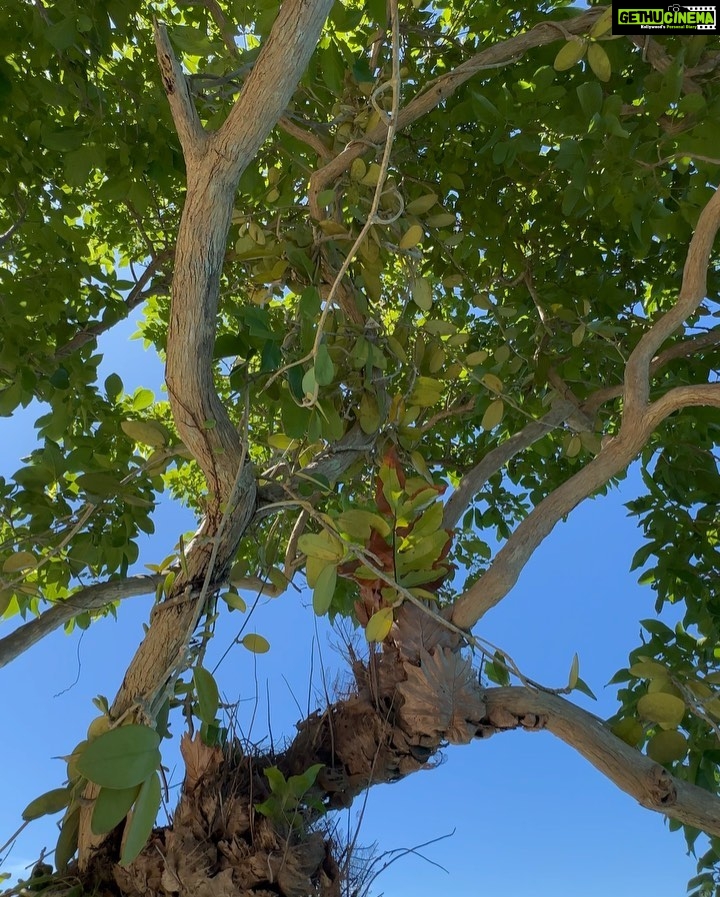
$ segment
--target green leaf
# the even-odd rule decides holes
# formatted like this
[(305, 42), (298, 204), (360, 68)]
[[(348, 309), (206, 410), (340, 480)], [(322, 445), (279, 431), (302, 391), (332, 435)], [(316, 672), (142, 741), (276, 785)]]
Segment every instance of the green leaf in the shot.
[(483, 363), (487, 360), (489, 353), (485, 350), (479, 350), (469, 354), (465, 359), (465, 363), (470, 367), (474, 367)]
[(443, 519), (444, 507), (441, 501), (436, 501), (425, 510), (413, 525), (412, 530), (412, 538), (417, 539), (438, 531)]
[(507, 660), (504, 654), (500, 651), (495, 651), (493, 660), (485, 662), (484, 669), (486, 675), (489, 680), (503, 687), (510, 685), (510, 675), (507, 666)]
[(80, 475), (76, 480), (78, 486), (89, 495), (104, 498), (114, 495), (122, 491), (123, 487), (121, 483), (113, 476), (109, 474), (100, 472), (93, 472)]
[(491, 373), (486, 373), (481, 379), (481, 383), (494, 393), (501, 393), (503, 390), (503, 384), (499, 377)]
[(376, 396), (368, 392), (364, 392), (361, 399), (358, 413), (360, 425), (363, 432), (370, 435), (374, 433), (379, 429), (381, 421), (381, 417)]
[(418, 451), (412, 451), (410, 454), (410, 460), (415, 470), (429, 483), (433, 483), (433, 478), (429, 468), (423, 456)]
[(649, 757), (659, 763), (666, 764), (682, 760), (688, 751), (688, 742), (685, 736), (676, 730), (658, 731), (649, 741), (646, 749)]
[(340, 532), (359, 542), (364, 542), (369, 540), (372, 528), (385, 538), (390, 535), (391, 529), (386, 520), (377, 513), (360, 509), (350, 509), (333, 518), (333, 523)]
[(643, 726), (638, 720), (631, 717), (626, 717), (612, 725), (611, 730), (616, 736), (626, 743), (634, 747), (639, 743), (643, 735)]
[(406, 231), (400, 240), (398, 245), (401, 250), (407, 250), (411, 249), (420, 243), (423, 238), (424, 233), (422, 225), (416, 224), (412, 224)]
[(154, 394), (150, 389), (144, 388), (140, 388), (135, 392), (131, 406), (135, 412), (144, 410), (154, 403)]
[(608, 6), (597, 20), (588, 34), (592, 38), (597, 38), (610, 31), (612, 24), (612, 6)]
[(321, 616), (327, 613), (331, 605), (335, 591), (337, 579), (337, 569), (335, 565), (329, 563), (320, 573), (317, 578), (313, 594), (313, 608), (316, 615)]
[(282, 797), (288, 792), (288, 784), (282, 772), (276, 767), (272, 766), (266, 768), (263, 772), (268, 781), (272, 793)]
[(209, 724), (213, 723), (219, 708), (219, 693), (217, 684), (211, 672), (200, 666), (193, 669), (193, 679), (198, 700), (198, 715), (201, 721)]
[(365, 628), (365, 635), (368, 642), (381, 642), (386, 638), (389, 633), (393, 623), (393, 609), (389, 607), (381, 609), (372, 615)]
[(341, 541), (327, 532), (315, 533), (303, 534), (298, 540), (298, 549), (309, 557), (314, 557), (320, 560), (339, 562), (343, 557), (345, 553), (345, 549)]
[(325, 386), (332, 383), (335, 375), (335, 370), (326, 343), (321, 343), (317, 351), (314, 364), (314, 374), (316, 383), (321, 386)]
[(143, 782), (138, 794), (133, 811), (124, 833), (120, 861), (120, 866), (128, 866), (138, 856), (150, 837), (161, 803), (161, 785), (159, 776), (157, 772), (153, 772), (151, 776)]
[(669, 671), (666, 666), (657, 662), (647, 660), (641, 661), (630, 666), (629, 671), (632, 676), (636, 678), (652, 679), (658, 677), (667, 679)]
[(674, 695), (661, 692), (655, 692), (644, 695), (640, 698), (637, 705), (637, 712), (642, 718), (670, 727), (677, 727), (682, 722), (686, 709), (684, 701), (680, 698)]
[(54, 853), (55, 865), (59, 872), (64, 872), (66, 869), (70, 860), (77, 850), (80, 816), (80, 806), (75, 806), (66, 816), (62, 822), (61, 828)]
[(502, 399), (496, 399), (489, 405), (484, 414), (481, 423), (482, 428), (486, 431), (492, 430), (501, 422), (504, 412), (504, 403)]
[(413, 301), (422, 311), (428, 311), (432, 308), (433, 302), (432, 286), (427, 278), (421, 277), (413, 279), (411, 288)]
[(579, 678), (579, 658), (577, 653), (575, 652), (571, 665), (568, 681), (568, 689), (573, 690), (576, 688)]
[(570, 40), (562, 46), (555, 58), (553, 65), (554, 69), (558, 72), (568, 70), (580, 61), (584, 57), (587, 46), (587, 42), (579, 40)]
[(321, 769), (323, 768), (324, 764), (319, 763), (311, 766), (303, 773), (299, 775), (290, 776), (287, 782), (290, 794), (297, 800), (303, 797), (314, 784)]
[(270, 648), (269, 642), (262, 636), (256, 633), (248, 633), (242, 639), (241, 644), (253, 653), (258, 654), (267, 653)]
[(159, 422), (150, 420), (143, 421), (135, 420), (125, 420), (120, 423), (121, 428), (125, 434), (135, 441), (147, 445), (155, 447), (163, 447), (169, 442), (169, 433), (166, 427)]
[(49, 815), (54, 814), (67, 807), (70, 801), (72, 794), (72, 789), (66, 787), (62, 788), (53, 789), (39, 796), (29, 803), (22, 814), (23, 820), (28, 821), (38, 818), (44, 815)]
[(414, 387), (408, 401), (409, 406), (416, 405), (422, 407), (429, 407), (439, 402), (442, 396), (444, 387), (441, 381), (425, 376), (420, 376), (416, 379)]
[(437, 228), (447, 227), (456, 224), (456, 214), (449, 212), (442, 212), (427, 218), (425, 223), (428, 227)]
[(118, 789), (130, 788), (143, 782), (160, 764), (161, 759), (159, 750), (160, 736), (152, 729), (146, 726), (133, 724), (112, 729), (88, 744), (77, 760), (77, 770), (88, 780), (103, 787)]
[(580, 692), (584, 694), (593, 700), (597, 701), (597, 697), (587, 684), (582, 678), (578, 678), (574, 687), (575, 690)]
[(438, 197), (436, 193), (429, 193), (412, 200), (406, 207), (406, 212), (411, 215), (422, 215), (426, 213), (437, 203)]
[(3, 562), (3, 573), (17, 573), (36, 568), (38, 561), (33, 553), (26, 551), (18, 551), (11, 555)]
[(612, 73), (611, 64), (606, 52), (604, 48), (598, 43), (592, 42), (588, 47), (587, 56), (590, 67), (599, 80), (605, 82), (609, 81)]
[(112, 831), (128, 814), (140, 791), (140, 785), (124, 789), (117, 789), (101, 788), (94, 804), (91, 820), (91, 829), (93, 833), (99, 835)]
[(245, 612), (247, 608), (246, 602), (236, 591), (229, 591), (222, 593), (221, 596), (231, 610), (238, 610), (242, 612)]

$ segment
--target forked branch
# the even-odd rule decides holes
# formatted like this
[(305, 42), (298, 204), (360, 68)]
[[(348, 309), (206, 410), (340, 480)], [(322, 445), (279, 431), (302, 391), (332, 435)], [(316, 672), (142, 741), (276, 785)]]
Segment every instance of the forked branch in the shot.
[(583, 500), (625, 469), (641, 450), (654, 430), (670, 414), (687, 406), (709, 405), (717, 407), (720, 403), (720, 384), (710, 384), (676, 387), (649, 406), (649, 381), (651, 361), (662, 344), (696, 309), (705, 296), (708, 266), (715, 237), (720, 224), (720, 190), (714, 192), (701, 214), (689, 246), (677, 303), (656, 321), (641, 339), (629, 357), (625, 370), (622, 419), (618, 435), (607, 442), (593, 460), (550, 494), (520, 523), (485, 573), (455, 602), (451, 622), (464, 629), (470, 629), (486, 611), (503, 599), (514, 585), (528, 560), (553, 527)]

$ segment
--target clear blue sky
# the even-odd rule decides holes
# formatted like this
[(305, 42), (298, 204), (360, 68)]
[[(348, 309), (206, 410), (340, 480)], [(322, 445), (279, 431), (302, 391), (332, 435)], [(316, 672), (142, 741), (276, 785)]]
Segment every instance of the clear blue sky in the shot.
[[(661, 817), (641, 808), (552, 735), (517, 732), (446, 751), (443, 765), (395, 784), (372, 789), (364, 810), (360, 799), (342, 821), (353, 830), (363, 809), (358, 845), (379, 844), (379, 850), (412, 847), (456, 830), (453, 836), (420, 851), (426, 858), (449, 869), (449, 874), (417, 856), (408, 855), (392, 864), (376, 882), (373, 892), (402, 897), (527, 893), (539, 897), (635, 897), (640, 893), (682, 896), (695, 869), (680, 833), (670, 835)], [(506, 649), (528, 676), (552, 687), (565, 684), (574, 651), (580, 654), (581, 674), (599, 697), (597, 704), (578, 698), (600, 716), (614, 712), (614, 687), (603, 687), (638, 643), (638, 620), (653, 615), (653, 593), (627, 572), (641, 536), (622, 504), (635, 496), (640, 478), (631, 475), (618, 493), (584, 504), (541, 545), (512, 594), (483, 620), (477, 633)], [(50, 759), (69, 752), (84, 736), (89, 720), (98, 713), (89, 701), (100, 692), (112, 698), (147, 620), (151, 598), (131, 598), (119, 608), (119, 620), (105, 619), (83, 634), (53, 634), (0, 673), (3, 702), (3, 801), (0, 810), (0, 844), (18, 827), (24, 806), (41, 792), (63, 784), (64, 762)], [(344, 661), (323, 621), (316, 623), (307, 595), (291, 591), (259, 608), (250, 629), (265, 634), (272, 650), (259, 658), (236, 646), (217, 671), (221, 689), (228, 701), (240, 700), (239, 724), (258, 741), (267, 735), (269, 716), (276, 745), (291, 736), (302, 711), (323, 704), (320, 652), (330, 690)], [(101, 340), (101, 377), (117, 370), (129, 391), (140, 385), (157, 389), (163, 373), (156, 357), (128, 338), (135, 326), (129, 322)], [(156, 519), (156, 535), (143, 541), (139, 569), (170, 554), (179, 534), (193, 527), (189, 513), (165, 501)], [(32, 421), (43, 412), (34, 410), (0, 422), (0, 474), (11, 474), (33, 445)], [(56, 837), (55, 819), (44, 818), (25, 829), (0, 871), (22, 873), (44, 846), (52, 850)], [(219, 658), (243, 621), (237, 612), (223, 618), (212, 651)], [(171, 783), (182, 779), (174, 750), (164, 753)]]

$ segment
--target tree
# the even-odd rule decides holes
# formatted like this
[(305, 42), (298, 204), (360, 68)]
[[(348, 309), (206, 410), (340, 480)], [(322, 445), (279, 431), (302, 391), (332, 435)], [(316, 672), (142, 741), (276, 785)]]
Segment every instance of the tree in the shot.
[[(715, 36), (615, 37), (607, 8), (579, 10), (564, 1), (507, 8), (482, 1), (447, 6), (369, 2), (154, 4), (154, 20), (138, 0), (67, 3), (13, 3), (5, 13), (0, 81), (3, 98), (3, 285), (0, 413), (42, 402), (37, 448), (2, 489), (2, 612), (25, 620), (0, 640), (3, 665), (60, 625), (85, 627), (133, 594), (157, 592), (148, 628), (117, 694), (68, 758), (68, 784), (37, 799), (24, 815), (64, 812), (55, 863), (60, 880), (69, 864), (81, 884), (121, 893), (340, 894), (343, 872), (321, 820), (372, 786), (425, 768), (441, 747), (507, 730), (547, 728), (593, 762), (610, 780), (694, 838), (701, 831), (712, 837), (695, 892), (712, 887), (720, 830), (718, 710), (718, 414), (715, 237), (720, 221), (720, 193), (716, 193), (720, 46)], [(566, 689), (547, 688), (471, 630), (512, 588), (538, 545), (582, 500), (612, 488), (638, 458), (648, 494), (631, 505), (647, 541), (633, 562), (664, 603), (683, 604), (683, 626), (643, 620), (645, 637), (620, 673), (617, 714), (605, 724), (563, 696), (586, 687), (574, 662)], [(286, 749), (273, 756), (250, 753), (222, 728), (217, 683), (202, 661), (216, 614), (247, 607), (240, 593), (277, 594), (303, 578), (312, 590), (315, 614), (350, 620), (366, 633), (367, 655), (352, 654), (353, 692), (305, 720)], [(97, 383), (96, 339), (142, 304), (144, 337), (166, 355), (167, 403), (143, 388), (128, 396), (117, 374)], [(163, 490), (197, 511), (198, 531), (149, 575), (128, 575)], [(172, 826), (152, 831), (161, 796), (159, 744), (177, 707), (200, 720), (199, 732), (182, 738), (186, 780)], [(245, 648), (267, 650), (263, 633), (247, 633)]]

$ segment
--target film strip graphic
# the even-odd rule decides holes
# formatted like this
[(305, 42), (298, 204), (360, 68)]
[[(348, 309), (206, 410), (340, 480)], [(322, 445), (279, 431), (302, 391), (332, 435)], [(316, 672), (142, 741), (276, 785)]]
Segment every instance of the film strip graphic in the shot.
[(673, 4), (667, 7), (668, 11), (673, 12), (685, 11), (696, 12), (709, 12), (713, 14), (712, 19), (712, 23), (708, 24), (698, 24), (695, 26), (699, 30), (713, 30), (715, 26), (716, 5), (706, 6), (702, 6)]

